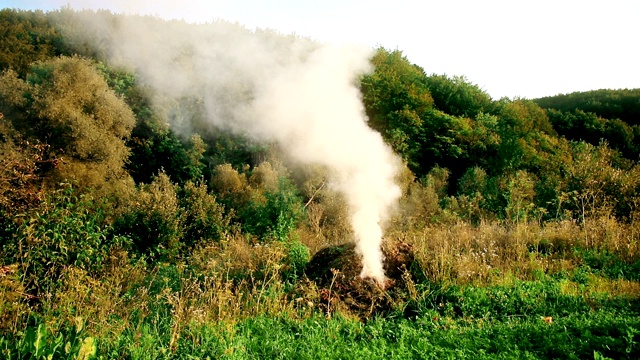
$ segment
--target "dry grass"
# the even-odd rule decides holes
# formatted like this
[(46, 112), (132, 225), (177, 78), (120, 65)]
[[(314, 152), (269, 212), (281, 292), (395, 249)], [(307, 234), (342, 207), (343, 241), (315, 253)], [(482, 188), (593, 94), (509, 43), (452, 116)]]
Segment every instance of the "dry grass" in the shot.
[(0, 266), (0, 334), (16, 332), (28, 311), (28, 307), (27, 303), (28, 297), (24, 292), (24, 287), (18, 275), (18, 265)]
[[(284, 249), (282, 244), (252, 245), (242, 235), (229, 236), (224, 242), (198, 248), (186, 263), (177, 265), (161, 264), (150, 267), (142, 261), (134, 261), (124, 252), (114, 253), (105, 271), (99, 276), (92, 276), (83, 270), (72, 266), (66, 267), (61, 276), (60, 287), (53, 292), (50, 297), (41, 299), (41, 312), (47, 320), (49, 330), (55, 334), (66, 324), (84, 323), (84, 332), (101, 339), (117, 339), (126, 329), (138, 333), (142, 324), (152, 322), (169, 324), (170, 330), (169, 348), (174, 349), (187, 326), (192, 324), (223, 323), (231, 324), (256, 315), (288, 315), (293, 318), (309, 317), (320, 300), (318, 289), (312, 282), (301, 280), (288, 289), (280, 277), (283, 267)], [(19, 279), (12, 280), (3, 275), (0, 279), (0, 307), (4, 330), (9, 331), (22, 328), (31, 309), (23, 301)], [(165, 307), (170, 318), (155, 318), (164, 312), (157, 309)]]
[[(193, 324), (222, 323), (231, 324), (258, 315), (287, 315), (293, 318), (308, 318), (328, 304), (326, 297), (316, 284), (303, 278), (293, 283), (282, 282), (287, 253), (286, 244), (279, 242), (261, 244), (241, 234), (228, 234), (222, 241), (206, 243), (196, 248), (182, 264), (149, 264), (133, 259), (125, 252), (113, 252), (104, 272), (97, 276), (72, 266), (64, 268), (59, 286), (49, 298), (41, 299), (41, 311), (54, 334), (62, 326), (84, 321), (87, 333), (102, 339), (115, 339), (126, 330), (138, 331), (153, 316), (156, 322), (166, 322), (170, 328), (169, 347), (174, 349), (187, 327)], [(572, 272), (582, 261), (575, 248), (607, 250), (626, 260), (640, 259), (637, 243), (638, 223), (621, 223), (609, 217), (589, 220), (587, 232), (578, 222), (562, 221), (541, 225), (535, 222), (508, 223), (487, 220), (476, 225), (463, 221), (453, 222), (449, 225), (429, 225), (404, 231), (394, 230), (387, 232), (386, 243), (404, 242), (409, 244), (423, 274), (430, 281), (480, 285), (497, 284), (516, 280), (534, 280), (542, 273)], [(3, 331), (22, 328), (31, 310), (21, 295), (20, 279), (11, 271), (0, 274), (0, 309)], [(598, 297), (606, 296), (639, 299), (640, 283), (631, 281), (606, 279), (591, 274), (586, 285), (562, 279), (561, 287), (564, 294)], [(333, 229), (326, 230), (324, 207), (328, 202), (308, 205), (309, 221), (293, 233), (314, 252), (321, 248), (344, 240), (330, 237), (331, 232), (346, 234), (345, 223), (338, 221)], [(412, 279), (407, 279), (409, 297), (413, 299), (420, 297)], [(349, 316), (349, 309), (335, 306)]]
[[(62, 275), (61, 287), (52, 296), (51, 301), (43, 301), (44, 313), (49, 315), (51, 325), (57, 324), (72, 323), (80, 320), (85, 322), (85, 328), (89, 333), (101, 336), (103, 331), (109, 331), (111, 336), (117, 336), (126, 329), (136, 329), (149, 312), (148, 306), (152, 301), (148, 287), (144, 285), (149, 274), (143, 263), (132, 263), (125, 252), (119, 252), (112, 255), (109, 265), (104, 273), (99, 277), (92, 277), (85, 271), (72, 266), (65, 268)], [(106, 328), (104, 324), (111, 325)]]
[(578, 263), (572, 250), (579, 248), (610, 251), (626, 260), (638, 260), (640, 256), (638, 249), (636, 223), (625, 224), (608, 217), (588, 222), (590, 226), (585, 233), (584, 229), (575, 222), (569, 221), (557, 222), (541, 225), (536, 222), (511, 224), (495, 222), (483, 222), (476, 226), (466, 222), (458, 222), (448, 226), (437, 225), (410, 232), (397, 232), (389, 234), (389, 238), (399, 239), (411, 244), (427, 278), (436, 281), (446, 280), (462, 283), (491, 280), (496, 274), (512, 273), (523, 279), (533, 279), (536, 272), (552, 273), (573, 269)]
[(576, 282), (568, 280), (562, 280), (560, 284), (562, 293), (567, 295), (576, 296), (583, 296), (588, 298), (592, 297), (620, 298), (628, 300), (636, 300), (640, 299), (640, 283), (635, 281), (631, 281), (623, 279), (609, 279), (593, 275), (588, 275), (586, 284), (580, 284)]
[[(220, 244), (213, 244), (201, 248), (193, 254), (189, 263), (190, 271), (198, 276), (183, 278), (183, 287), (180, 292), (169, 294), (169, 303), (176, 309), (181, 309), (175, 314), (182, 319), (198, 322), (219, 321), (237, 321), (252, 316), (263, 314), (277, 314), (288, 313), (296, 317), (302, 310), (309, 310), (309, 304), (316, 296), (312, 285), (298, 283), (293, 291), (285, 291), (285, 285), (281, 280), (285, 253), (284, 244), (277, 242), (264, 245), (257, 244), (253, 245), (240, 235), (235, 235)], [(292, 298), (289, 293), (302, 293), (304, 288), (305, 298)], [(197, 299), (195, 302), (187, 299)]]

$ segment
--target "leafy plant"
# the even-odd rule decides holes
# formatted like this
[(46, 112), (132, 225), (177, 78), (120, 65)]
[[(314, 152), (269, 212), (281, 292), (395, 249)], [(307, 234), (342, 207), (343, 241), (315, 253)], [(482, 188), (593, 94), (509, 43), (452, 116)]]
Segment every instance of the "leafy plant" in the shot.
[(0, 337), (0, 352), (4, 355), (7, 360), (36, 359), (57, 359), (64, 358), (69, 359), (88, 360), (96, 358), (97, 352), (97, 345), (96, 340), (92, 337), (83, 335), (83, 319), (78, 318), (76, 321), (76, 326), (54, 335), (46, 328), (45, 324), (41, 323), (36, 327), (29, 327), (22, 338), (12, 341), (4, 337)]
[(304, 272), (306, 266), (311, 259), (309, 249), (297, 239), (294, 238), (285, 242), (285, 246), (286, 256), (284, 261), (288, 268), (283, 273), (284, 280), (297, 280)]
[(142, 254), (148, 255), (155, 259), (173, 260), (179, 255), (182, 245), (180, 241), (183, 237), (184, 233), (183, 223), (184, 219), (184, 212), (181, 207), (177, 195), (178, 186), (172, 182), (166, 174), (162, 173), (155, 178), (151, 184), (143, 185), (134, 198), (129, 199), (129, 206), (114, 222), (114, 231), (130, 238), (137, 251)]
[(238, 212), (244, 230), (249, 233), (257, 236), (262, 240), (267, 242), (275, 240), (285, 242), (290, 234), (296, 227), (303, 214), (302, 201), (298, 195), (297, 190), (290, 180), (284, 177), (280, 177), (277, 181), (277, 188), (271, 189), (266, 189), (263, 194), (256, 193), (245, 209), (239, 209)]
[(106, 224), (104, 215), (94, 199), (88, 196), (77, 195), (72, 187), (69, 186), (54, 193), (38, 211), (27, 215), (31, 217), (16, 228), (14, 237), (6, 239), (2, 249), (5, 263), (15, 263), (19, 264), (29, 286), (41, 290), (50, 288), (55, 283), (62, 268), (70, 264), (94, 274), (102, 270), (111, 251), (120, 248), (127, 248), (131, 242), (127, 236), (114, 235), (111, 226)]

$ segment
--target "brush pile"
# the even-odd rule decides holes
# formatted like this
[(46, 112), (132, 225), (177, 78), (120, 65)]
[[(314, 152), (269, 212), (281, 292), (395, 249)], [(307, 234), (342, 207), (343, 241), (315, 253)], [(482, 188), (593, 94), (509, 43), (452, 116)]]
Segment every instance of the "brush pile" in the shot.
[(414, 270), (419, 268), (416, 263), (411, 245), (401, 242), (387, 242), (382, 247), (384, 258), (384, 267), (386, 278), (384, 285), (380, 284), (372, 279), (359, 277), (362, 267), (361, 257), (356, 253), (354, 244), (351, 243), (325, 248), (317, 252), (306, 267), (306, 276), (317, 285), (320, 290), (321, 302), (320, 306), (328, 313), (345, 308), (364, 319), (377, 315), (384, 316), (397, 309), (397, 305), (410, 296), (412, 286), (415, 280)]

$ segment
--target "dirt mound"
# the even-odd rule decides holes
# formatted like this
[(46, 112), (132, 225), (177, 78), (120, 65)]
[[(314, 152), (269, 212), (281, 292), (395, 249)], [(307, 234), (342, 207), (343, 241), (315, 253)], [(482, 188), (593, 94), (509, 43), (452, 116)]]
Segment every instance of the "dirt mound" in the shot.
[(362, 268), (361, 257), (356, 253), (354, 244), (345, 244), (326, 248), (317, 252), (306, 267), (306, 274), (309, 279), (317, 284), (320, 290), (321, 304), (328, 313), (332, 312), (342, 307), (346, 307), (363, 318), (367, 318), (373, 315), (384, 315), (392, 312), (397, 304), (408, 296), (407, 286), (409, 282), (416, 281), (411, 271), (417, 268), (411, 245), (402, 242), (385, 244), (383, 247), (384, 261), (383, 265), (387, 279), (383, 287), (372, 279), (364, 279), (359, 276)]

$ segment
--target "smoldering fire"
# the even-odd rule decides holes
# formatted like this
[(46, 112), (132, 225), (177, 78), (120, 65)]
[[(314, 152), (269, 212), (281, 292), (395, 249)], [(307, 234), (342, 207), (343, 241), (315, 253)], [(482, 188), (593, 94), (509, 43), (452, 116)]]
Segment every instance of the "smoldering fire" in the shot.
[(79, 12), (72, 15), (85, 31), (65, 36), (72, 41), (98, 41), (108, 49), (105, 55), (111, 63), (132, 67), (143, 81), (165, 97), (174, 98), (193, 96), (203, 98), (208, 118), (213, 126), (243, 133), (261, 141), (276, 142), (293, 161), (303, 164), (321, 164), (331, 172), (331, 185), (347, 198), (357, 249), (363, 260), (362, 277), (369, 277), (384, 284), (381, 247), (383, 232), (382, 225), (401, 193), (394, 181), (399, 162), (380, 134), (369, 128), (357, 83), (359, 76), (372, 70), (369, 60), (373, 50), (369, 48), (323, 44), (295, 36), (287, 36), (264, 30), (250, 31), (237, 25), (221, 21), (202, 25), (159, 21), (153, 18), (129, 16), (113, 21), (113, 15), (107, 13)]

